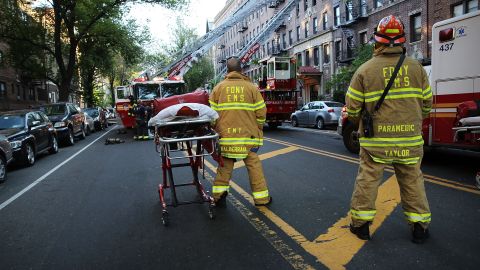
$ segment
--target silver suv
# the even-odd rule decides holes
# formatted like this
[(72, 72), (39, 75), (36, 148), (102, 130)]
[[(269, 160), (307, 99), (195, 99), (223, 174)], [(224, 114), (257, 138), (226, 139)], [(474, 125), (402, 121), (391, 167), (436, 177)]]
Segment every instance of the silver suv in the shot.
[(344, 104), (338, 102), (328, 101), (314, 101), (305, 105), (299, 110), (298, 110), (291, 115), (291, 122), (293, 126), (305, 125), (310, 126), (314, 126), (319, 129), (323, 129), (327, 125), (337, 125), (343, 108)]

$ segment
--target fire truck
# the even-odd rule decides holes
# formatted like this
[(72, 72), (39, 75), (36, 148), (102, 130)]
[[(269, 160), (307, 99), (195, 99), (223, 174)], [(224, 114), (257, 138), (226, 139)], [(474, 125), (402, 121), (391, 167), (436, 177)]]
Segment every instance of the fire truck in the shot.
[[(184, 81), (176, 77), (168, 79), (158, 77), (151, 80), (147, 80), (144, 78), (135, 79), (127, 88), (121, 88), (117, 89), (117, 97), (124, 97), (116, 99), (116, 110), (125, 128), (131, 128), (135, 126), (135, 117), (131, 112), (135, 101), (140, 101), (143, 105), (152, 107), (155, 114), (159, 112), (154, 107), (154, 100), (165, 98), (176, 95), (180, 95), (186, 93), (186, 87)], [(119, 94), (118, 90), (123, 91), (123, 94)]]
[(270, 128), (275, 128), (279, 126), (284, 122), (289, 120), (292, 113), (295, 112), (297, 105), (297, 97), (295, 67), (290, 58), (286, 57), (272, 57), (267, 61), (265, 66), (261, 70), (261, 80), (259, 80), (258, 86), (266, 104), (267, 110), (266, 122)]
[[(432, 26), (432, 44), (431, 87), (434, 95), (432, 113), (424, 120), (422, 128), (425, 146), (432, 147), (444, 147), (480, 151), (480, 55), (477, 50), (480, 42), (480, 11), (477, 11), (439, 22)], [(339, 132), (343, 137), (345, 145), (350, 152), (359, 152), (359, 145), (351, 134), (356, 130), (348, 120), (345, 110), (339, 123)]]

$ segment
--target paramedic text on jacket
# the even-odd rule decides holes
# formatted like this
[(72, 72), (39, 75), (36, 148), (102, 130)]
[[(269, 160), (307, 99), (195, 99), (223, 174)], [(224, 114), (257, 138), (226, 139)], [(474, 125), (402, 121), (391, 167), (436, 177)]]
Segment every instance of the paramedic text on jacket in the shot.
[[(424, 181), (420, 166), (423, 155), (422, 119), (430, 114), (432, 103), (432, 92), (429, 85), (427, 75), (420, 63), (412, 58), (406, 57), (383, 103), (378, 111), (374, 112), (374, 108), (381, 97), (392, 75), (401, 55), (404, 51), (405, 34), (402, 22), (393, 16), (388, 16), (381, 20), (374, 34), (375, 44), (375, 49), (373, 58), (361, 66), (354, 75), (346, 95), (348, 118), (359, 125), (360, 157), (360, 165), (351, 202), (351, 231), (362, 239), (370, 239), (369, 225), (374, 219), (376, 212), (375, 203), (379, 184), (381, 183), (385, 166), (393, 165), (400, 188), (403, 209), (406, 218), (412, 229), (412, 240), (416, 243), (422, 243), (428, 236), (428, 226), (431, 220), (431, 215), (424, 187)], [(363, 126), (360, 120), (365, 110), (373, 115), (373, 137), (365, 137), (363, 133)]]

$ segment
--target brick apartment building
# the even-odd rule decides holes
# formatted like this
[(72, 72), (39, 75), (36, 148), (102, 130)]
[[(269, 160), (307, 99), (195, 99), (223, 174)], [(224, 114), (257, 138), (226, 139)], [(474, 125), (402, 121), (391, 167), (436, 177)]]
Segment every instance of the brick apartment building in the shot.
[[(370, 41), (375, 27), (380, 19), (391, 14), (397, 16), (404, 22), (407, 40), (406, 46), (408, 55), (417, 59), (424, 65), (430, 65), (431, 49), (431, 30), (433, 23), (470, 12), (478, 9), (478, 0), (429, 0), (425, 1), (415, 0), (298, 0), (295, 7), (281, 26), (275, 31), (254, 56), (255, 60), (245, 67), (244, 72), (254, 81), (258, 80), (263, 64), (273, 56), (286, 56), (296, 61), (298, 83), (297, 88), (301, 93), (301, 102), (306, 102), (317, 99), (323, 96), (328, 98), (331, 94), (325, 86), (325, 82), (343, 66), (350, 64), (355, 56), (356, 48)], [(226, 59), (239, 51), (245, 43), (259, 34), (266, 23), (287, 1), (281, 1), (277, 0), (263, 6), (224, 34), (214, 48), (215, 71), (220, 72), (224, 67)], [(219, 25), (227, 19), (245, 0), (228, 0), (224, 8), (215, 18), (214, 25)]]

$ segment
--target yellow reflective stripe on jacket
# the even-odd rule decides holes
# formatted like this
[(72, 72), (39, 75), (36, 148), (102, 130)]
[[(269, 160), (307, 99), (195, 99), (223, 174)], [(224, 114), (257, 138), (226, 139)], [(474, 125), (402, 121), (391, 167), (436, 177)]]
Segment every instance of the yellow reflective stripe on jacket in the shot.
[(266, 121), (266, 119), (264, 118), (259, 118), (256, 120), (258, 124), (264, 124)]
[[(423, 99), (424, 98), (423, 93), (421, 88), (401, 88), (399, 89), (394, 89), (390, 90), (388, 94), (385, 98), (386, 99), (392, 99), (413, 98), (419, 98)], [(381, 97), (384, 91), (382, 90), (380, 91), (370, 92), (365, 94), (365, 102), (373, 102), (378, 101)]]
[(352, 218), (362, 220), (368, 221), (372, 221), (374, 219), (376, 212), (376, 210), (360, 211), (352, 209), (350, 211)]
[(363, 147), (403, 147), (416, 146), (420, 146), (424, 144), (423, 137), (421, 136), (414, 136), (412, 137), (389, 138), (360, 138), (360, 145)]
[(222, 156), (227, 158), (238, 159), (244, 159), (246, 158), (248, 154), (237, 154), (225, 153), (221, 153)]
[(253, 195), (254, 199), (259, 199), (268, 198), (269, 196), (269, 191), (267, 190), (263, 190), (265, 191), (253, 192)]
[(219, 193), (228, 192), (229, 190), (229, 186), (213, 186), (212, 188), (212, 192), (215, 193)]
[(378, 163), (387, 164), (395, 164), (412, 165), (416, 164), (420, 161), (420, 157), (410, 158), (405, 158), (389, 159), (379, 158), (372, 156), (371, 156), (374, 162)]
[(220, 145), (263, 145), (263, 139), (257, 138), (220, 138)]
[(210, 100), (209, 101), (210, 105), (212, 109), (216, 110), (216, 109), (218, 106), (218, 104)]
[(363, 102), (365, 97), (363, 93), (351, 87), (349, 87), (347, 92), (346, 95), (351, 98), (358, 101)]
[(423, 99), (428, 99), (433, 96), (433, 93), (430, 86), (422, 92), (423, 96)]
[(250, 103), (240, 102), (238, 102), (220, 103), (212, 105), (212, 108), (217, 111), (236, 110), (240, 110), (255, 111), (266, 107), (265, 102), (261, 101), (254, 104)]
[(362, 108), (355, 110), (351, 109), (347, 107), (347, 112), (349, 116), (355, 116), (359, 115), (359, 114), (362, 110)]
[(431, 213), (420, 214), (416, 213), (408, 212), (404, 212), (405, 215), (407, 220), (414, 223), (417, 222), (431, 222)]

